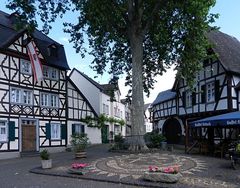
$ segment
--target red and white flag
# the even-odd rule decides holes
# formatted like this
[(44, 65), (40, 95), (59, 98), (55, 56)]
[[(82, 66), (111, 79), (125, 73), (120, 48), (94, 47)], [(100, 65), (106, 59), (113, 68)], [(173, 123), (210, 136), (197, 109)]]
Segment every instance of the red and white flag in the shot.
[(32, 66), (32, 68), (34, 75), (35, 81), (39, 81), (43, 80), (43, 75), (42, 66), (40, 61), (36, 52), (36, 50), (34, 46), (32, 41), (28, 43), (27, 47), (28, 55), (29, 55)]

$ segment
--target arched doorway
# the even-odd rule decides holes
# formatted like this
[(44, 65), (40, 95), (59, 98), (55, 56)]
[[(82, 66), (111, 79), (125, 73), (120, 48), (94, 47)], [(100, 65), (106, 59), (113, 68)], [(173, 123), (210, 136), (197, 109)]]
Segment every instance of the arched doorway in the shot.
[(173, 118), (166, 120), (163, 126), (162, 130), (162, 134), (166, 137), (167, 141), (167, 143), (172, 144), (179, 144), (181, 142), (182, 130), (181, 125), (177, 119)]

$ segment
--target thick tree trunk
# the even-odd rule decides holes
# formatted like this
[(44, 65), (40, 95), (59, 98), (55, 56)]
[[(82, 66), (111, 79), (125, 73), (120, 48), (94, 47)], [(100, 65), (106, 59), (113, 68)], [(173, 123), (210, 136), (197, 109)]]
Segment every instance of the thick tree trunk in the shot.
[(132, 113), (132, 123), (131, 132), (132, 136), (130, 150), (135, 151), (140, 150), (144, 150), (148, 149), (145, 143), (143, 136), (145, 134), (146, 130), (145, 126), (144, 125), (144, 109), (143, 88), (143, 76), (142, 72), (143, 66), (143, 40), (141, 36), (138, 37), (134, 36), (130, 42), (131, 46), (132, 54)]

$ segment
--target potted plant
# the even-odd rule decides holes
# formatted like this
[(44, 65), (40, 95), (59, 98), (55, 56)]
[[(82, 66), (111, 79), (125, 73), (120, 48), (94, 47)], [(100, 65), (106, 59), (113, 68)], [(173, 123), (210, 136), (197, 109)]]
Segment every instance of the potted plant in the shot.
[(85, 150), (88, 144), (88, 140), (89, 140), (87, 136), (87, 134), (83, 133), (79, 133), (81, 134), (75, 134), (71, 136), (71, 143), (73, 150), (75, 153), (75, 157), (78, 158), (82, 158), (86, 157), (86, 153)]
[(41, 159), (42, 167), (43, 169), (47, 169), (52, 168), (52, 159), (50, 159), (50, 155), (48, 151), (45, 149), (40, 152), (40, 156), (42, 160)]

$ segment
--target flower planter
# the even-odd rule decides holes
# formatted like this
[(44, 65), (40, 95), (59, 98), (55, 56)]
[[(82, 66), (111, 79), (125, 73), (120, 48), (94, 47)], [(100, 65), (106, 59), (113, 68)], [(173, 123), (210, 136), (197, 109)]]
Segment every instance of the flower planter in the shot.
[(89, 172), (88, 164), (84, 163), (74, 163), (70, 166), (72, 167), (68, 170), (68, 173), (72, 174), (83, 175), (87, 173), (88, 172)]
[(175, 183), (179, 181), (179, 179), (183, 176), (179, 173), (175, 174), (168, 173), (158, 172), (145, 172), (143, 176), (143, 179), (149, 181), (155, 182), (170, 183)]
[(43, 170), (44, 169), (48, 169), (52, 168), (52, 159), (48, 159), (50, 160), (43, 160), (41, 161), (42, 165)]
[(87, 156), (85, 151), (80, 151), (82, 152), (76, 152), (75, 154), (75, 158), (86, 158)]

